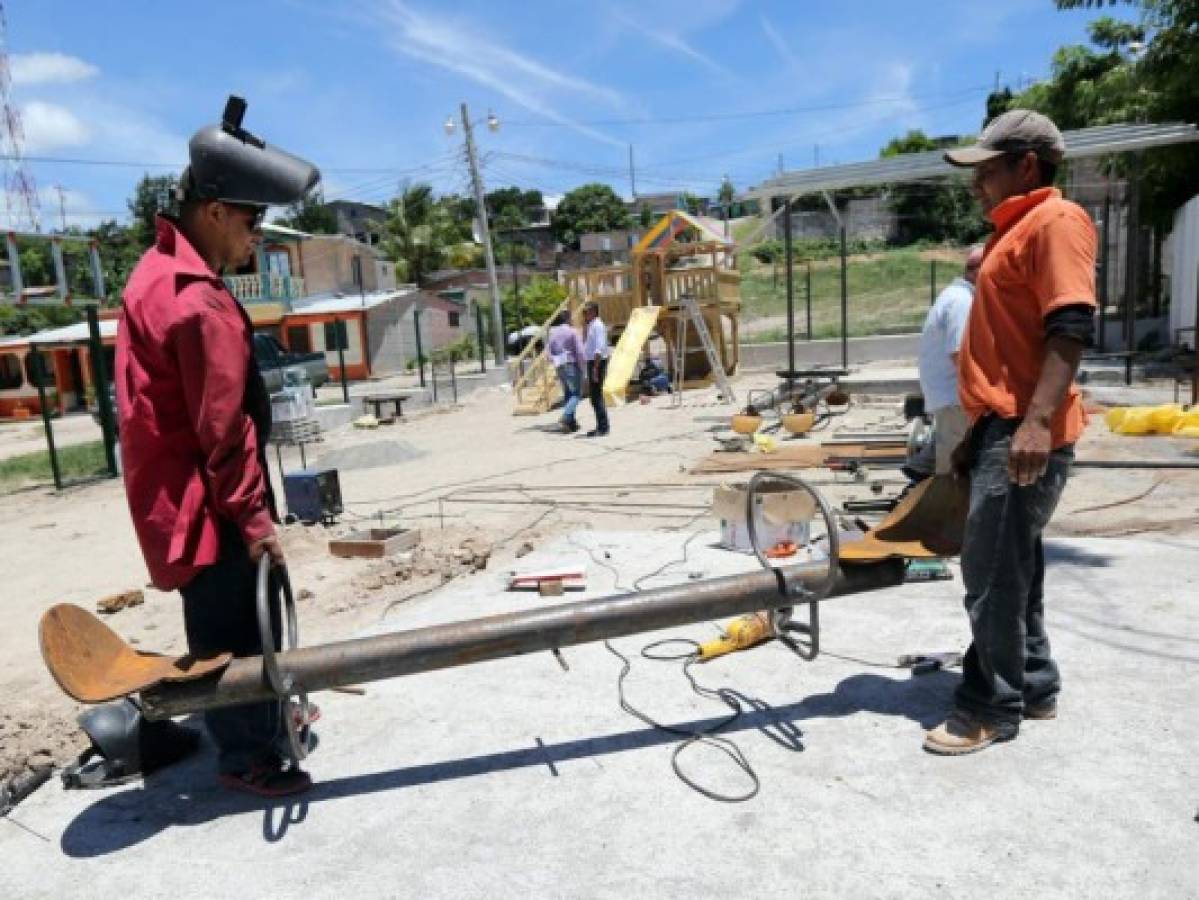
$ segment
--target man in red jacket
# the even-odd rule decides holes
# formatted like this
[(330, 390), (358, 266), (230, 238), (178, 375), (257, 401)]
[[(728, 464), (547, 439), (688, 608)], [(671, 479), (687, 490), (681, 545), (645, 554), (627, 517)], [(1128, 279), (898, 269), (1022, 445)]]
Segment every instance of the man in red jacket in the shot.
[[(181, 176), (179, 218), (158, 217), (156, 243), (143, 257), (127, 281), (117, 346), (115, 375), (126, 490), (134, 526), (154, 585), (163, 590), (178, 589), (183, 597), (185, 626), (190, 652), (202, 657), (225, 651), (244, 657), (262, 653), (256, 613), (256, 562), (266, 553), (279, 565), (284, 555), (273, 524), (277, 519), (264, 453), (270, 426), (270, 402), (253, 357), (251, 324), (244, 309), (226, 287), (220, 273), (249, 263), (261, 238), (260, 226), (268, 205), (296, 203), (320, 178), (314, 166), (268, 145), (240, 127), (245, 102), (231, 97), (222, 123), (199, 130), (190, 142), (190, 165)], [(294, 794), (312, 786), (308, 774), (287, 764), (279, 750), (283, 714), (291, 714), (291, 706), (270, 702), (209, 711), (204, 721), (217, 746), (219, 780), (227, 787), (267, 796)], [(278, 598), (271, 597), (278, 635)]]

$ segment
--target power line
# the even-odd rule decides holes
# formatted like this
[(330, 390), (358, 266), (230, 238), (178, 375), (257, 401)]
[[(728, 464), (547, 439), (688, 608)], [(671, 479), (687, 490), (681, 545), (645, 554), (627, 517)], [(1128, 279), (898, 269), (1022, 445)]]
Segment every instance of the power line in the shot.
[[(165, 168), (179, 170), (186, 166), (187, 162), (177, 162), (173, 163), (146, 161), (23, 155), (19, 157), (11, 154), (0, 154), (0, 160), (13, 161), (19, 158), (26, 162), (103, 167), (146, 168)], [(459, 154), (449, 153), (425, 163), (411, 167), (334, 167), (322, 166), (320, 171), (334, 174), (384, 174), (397, 175), (420, 172), (452, 159)]]
[(579, 126), (657, 125), (739, 120), (780, 116), (811, 112), (840, 110), (891, 103), (911, 103), (926, 99), (943, 99), (947, 97), (958, 97), (968, 94), (975, 95), (991, 91), (989, 85), (981, 85), (946, 94), (919, 97), (910, 95), (900, 95), (866, 98), (840, 103), (817, 104), (752, 111), (740, 111), (717, 113), (703, 113), (655, 118), (604, 119), (566, 123), (548, 120), (536, 121), (504, 120), (504, 126), (562, 128), (573, 128)]

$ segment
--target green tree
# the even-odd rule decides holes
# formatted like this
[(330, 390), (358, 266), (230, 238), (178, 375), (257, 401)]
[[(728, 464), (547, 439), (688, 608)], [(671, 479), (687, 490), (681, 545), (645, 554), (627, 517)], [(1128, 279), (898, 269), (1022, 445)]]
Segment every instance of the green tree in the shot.
[(428, 273), (443, 267), (450, 249), (462, 241), (462, 225), (453, 218), (450, 206), (437, 200), (428, 184), (407, 185), (389, 204), (384, 237), (381, 245), (384, 253), (398, 264), (398, 276), (406, 281), (420, 283)]
[(622, 201), (612, 188), (605, 184), (593, 183), (584, 185), (566, 194), (558, 206), (550, 230), (558, 241), (571, 248), (578, 249), (580, 235), (589, 232), (601, 232), (630, 227), (631, 218)]
[[(918, 240), (966, 242), (975, 240), (986, 232), (986, 225), (963, 177), (955, 176), (932, 183), (903, 183), (891, 185), (888, 191), (888, 206), (899, 219), (899, 241), (904, 244)], [(925, 152), (939, 149), (938, 143), (919, 130), (911, 130), (904, 135), (891, 140), (879, 154), (883, 159), (908, 153)]]
[(515, 291), (512, 286), (505, 289), (502, 296), (502, 305), (505, 323), (505, 334), (517, 330), (521, 322), (525, 326), (543, 324), (567, 295), (566, 287), (551, 279), (537, 277), (519, 286), (519, 311)]
[(287, 216), (275, 219), (275, 223), (312, 234), (336, 234), (338, 230), (336, 216), (333, 210), (325, 204), (323, 193), (316, 189), (288, 207)]
[[(1014, 98), (1012, 106), (1030, 106), (1048, 114), (1063, 129), (1119, 122), (1195, 122), (1199, 115), (1199, 33), (1199, 0), (1056, 0), (1059, 10), (1129, 6), (1138, 9), (1137, 23), (1130, 23), (1103, 16), (1087, 27), (1091, 46), (1073, 45), (1061, 48), (1054, 56), (1050, 80), (1033, 86)], [(1142, 221), (1161, 227), (1169, 227), (1178, 204), (1199, 192), (1199, 150), (1193, 143), (1157, 149), (1145, 155), (1141, 181)], [(1115, 158), (1113, 167), (1120, 171), (1127, 163), (1127, 158)]]
[(117, 303), (130, 274), (140, 258), (143, 251), (139, 237), (134, 228), (119, 225), (115, 220), (105, 220), (96, 227), (94, 234), (98, 244), (106, 291), (110, 299), (110, 303)]
[(648, 229), (652, 227), (655, 219), (652, 209), (648, 203), (642, 203), (639, 214), (639, 223), (642, 229)]
[(522, 190), (516, 187), (507, 187), (494, 190), (484, 195), (490, 221), (498, 223), (497, 228), (515, 228), (530, 225), (545, 204), (540, 190)]
[(147, 249), (154, 243), (156, 231), (155, 218), (160, 213), (175, 215), (179, 211), (176, 196), (178, 180), (174, 175), (151, 176), (147, 174), (142, 177), (135, 187), (133, 196), (126, 202), (132, 219), (131, 226), (135, 240), (141, 249)]

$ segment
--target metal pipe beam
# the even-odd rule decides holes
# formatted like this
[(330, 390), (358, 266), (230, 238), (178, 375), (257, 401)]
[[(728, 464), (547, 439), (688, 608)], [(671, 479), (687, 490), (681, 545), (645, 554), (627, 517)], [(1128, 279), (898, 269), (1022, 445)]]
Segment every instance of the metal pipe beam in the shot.
[[(627, 594), (539, 608), (293, 650), (278, 655), (280, 670), (291, 678), (296, 691), (310, 692), (549, 650), (784, 606), (775, 571), (761, 571)], [(146, 717), (158, 719), (211, 709), (268, 700), (276, 697), (265, 678), (262, 657), (235, 658), (218, 677), (160, 685), (141, 694)], [(894, 560), (872, 565), (840, 567), (831, 595), (855, 593), (900, 584), (904, 570), (902, 561)], [(815, 588), (825, 580), (823, 563), (791, 568), (797, 582)]]

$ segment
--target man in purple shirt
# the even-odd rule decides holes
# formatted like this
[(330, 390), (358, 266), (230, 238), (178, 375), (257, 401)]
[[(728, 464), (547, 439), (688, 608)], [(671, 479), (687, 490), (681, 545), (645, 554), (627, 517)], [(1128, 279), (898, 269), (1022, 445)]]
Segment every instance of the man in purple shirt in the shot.
[(580, 429), (574, 414), (581, 397), (581, 375), (583, 368), (583, 347), (577, 332), (570, 322), (570, 313), (564, 310), (560, 312), (549, 332), (546, 352), (555, 368), (564, 392), (565, 401), (559, 427), (565, 433), (573, 433)]

